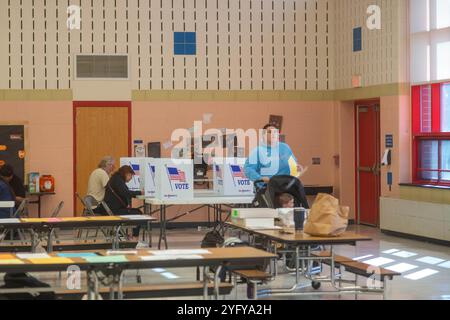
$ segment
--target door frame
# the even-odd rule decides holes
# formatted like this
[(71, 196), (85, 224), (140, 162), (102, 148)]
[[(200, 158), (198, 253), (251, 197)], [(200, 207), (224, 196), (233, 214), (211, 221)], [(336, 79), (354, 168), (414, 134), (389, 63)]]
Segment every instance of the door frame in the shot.
[(111, 108), (115, 107), (128, 109), (128, 156), (131, 156), (132, 150), (132, 101), (73, 101), (73, 209), (73, 213), (76, 214), (76, 201), (78, 201), (75, 194), (77, 191), (77, 176), (76, 172), (77, 158), (77, 134), (76, 113), (78, 108)]
[[(378, 133), (378, 141), (381, 142), (381, 125), (380, 121), (381, 119), (380, 115), (381, 111), (381, 102), (380, 98), (372, 98), (374, 99), (358, 100), (354, 100), (355, 136), (355, 199), (356, 211), (355, 217), (357, 225), (361, 225), (360, 216), (360, 201), (359, 192), (360, 188), (359, 172), (358, 168), (359, 164), (359, 119), (358, 106), (366, 104), (378, 104), (379, 108), (377, 129)], [(376, 225), (370, 225), (368, 226), (379, 227), (380, 223), (380, 207), (378, 201), (378, 220)], [(381, 174), (379, 177), (378, 192), (381, 197)], [(381, 154), (381, 146), (378, 142), (378, 153)], [(381, 162), (381, 158), (377, 160)]]

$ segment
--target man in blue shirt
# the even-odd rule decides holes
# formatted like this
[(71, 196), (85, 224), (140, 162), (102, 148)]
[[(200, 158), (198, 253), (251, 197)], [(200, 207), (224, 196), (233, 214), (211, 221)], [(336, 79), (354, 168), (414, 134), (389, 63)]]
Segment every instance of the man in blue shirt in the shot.
[[(304, 172), (303, 167), (299, 164), (290, 147), (285, 143), (279, 142), (279, 130), (272, 125), (268, 124), (263, 128), (265, 133), (264, 139), (257, 148), (253, 149), (244, 167), (246, 175), (250, 180), (255, 181), (261, 180), (268, 183), (272, 177), (284, 175), (297, 177), (302, 172)], [(303, 186), (300, 189), (301, 202), (304, 208), (310, 209)]]

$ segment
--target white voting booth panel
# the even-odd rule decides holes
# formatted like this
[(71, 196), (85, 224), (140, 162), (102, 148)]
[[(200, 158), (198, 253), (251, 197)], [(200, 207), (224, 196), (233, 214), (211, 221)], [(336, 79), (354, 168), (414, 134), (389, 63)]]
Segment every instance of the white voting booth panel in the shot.
[(213, 173), (214, 184), (214, 189), (219, 195), (228, 196), (250, 196), (254, 194), (254, 188), (253, 183), (245, 176), (244, 167), (246, 159), (242, 158), (213, 158), (214, 174)]
[[(155, 190), (154, 197), (163, 200), (172, 199), (170, 200), (178, 199), (189, 200), (194, 198), (193, 169), (193, 160), (177, 159), (148, 159), (146, 165), (148, 167), (154, 166), (155, 172), (154, 178), (155, 184)], [(147, 186), (147, 178), (145, 183)]]
[(141, 190), (141, 184), (140, 180), (141, 176), (141, 161), (145, 159), (143, 158), (121, 158), (120, 161), (120, 165), (121, 167), (126, 165), (131, 166), (135, 173), (135, 175), (132, 180), (128, 183), (127, 184), (128, 188), (133, 191), (137, 191)]
[(155, 159), (151, 158), (146, 158), (141, 160), (140, 165), (141, 171), (140, 186), (141, 190), (144, 190), (144, 196), (147, 197), (154, 198), (156, 195), (156, 166)]

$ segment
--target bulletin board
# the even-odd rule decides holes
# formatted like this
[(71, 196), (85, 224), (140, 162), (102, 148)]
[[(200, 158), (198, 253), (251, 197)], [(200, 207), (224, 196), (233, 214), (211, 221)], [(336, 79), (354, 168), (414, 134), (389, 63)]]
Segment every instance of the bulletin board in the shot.
[(26, 158), (25, 149), (25, 125), (0, 125), (0, 165), (7, 164), (11, 165), (14, 169), (16, 175), (24, 181), (25, 171), (25, 156)]

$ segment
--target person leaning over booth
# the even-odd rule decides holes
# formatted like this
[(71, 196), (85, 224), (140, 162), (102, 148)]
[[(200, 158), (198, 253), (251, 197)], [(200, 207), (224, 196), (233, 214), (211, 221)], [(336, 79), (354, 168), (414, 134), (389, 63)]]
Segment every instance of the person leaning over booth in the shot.
[[(87, 195), (93, 197), (99, 203), (104, 200), (106, 187), (109, 181), (111, 175), (115, 169), (115, 161), (113, 157), (107, 156), (102, 159), (99, 164), (97, 169), (92, 172), (89, 178), (87, 191)], [(99, 214), (103, 214), (104, 212), (103, 208), (101, 206), (94, 208), (94, 212)]]
[[(105, 196), (104, 201), (115, 215), (141, 215), (142, 213), (139, 209), (131, 207), (132, 198), (144, 193), (141, 191), (130, 191), (127, 184), (133, 177), (136, 174), (130, 166), (126, 165), (121, 167), (118, 171), (113, 174), (106, 187)], [(138, 240), (140, 228), (138, 227), (133, 229), (133, 240)]]
[[(268, 124), (263, 128), (264, 136), (261, 140), (258, 147), (251, 151), (250, 155), (245, 164), (244, 170), (247, 177), (254, 182), (261, 181), (268, 183), (272, 177), (285, 175), (296, 177), (306, 170), (299, 164), (290, 147), (285, 143), (279, 141), (279, 131), (275, 126)], [(301, 202), (304, 208), (309, 209), (309, 206), (303, 185), (301, 184), (300, 190)]]

